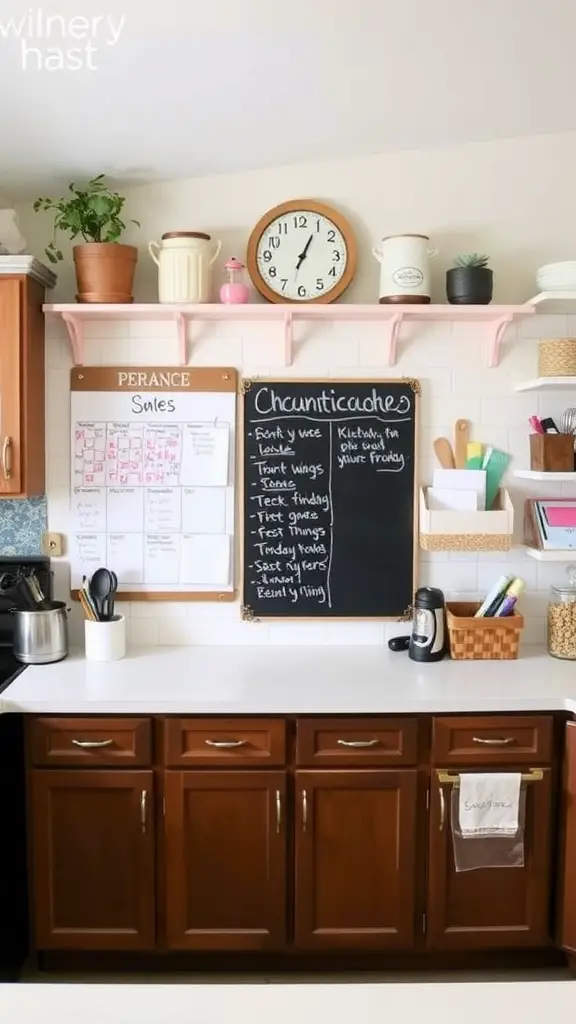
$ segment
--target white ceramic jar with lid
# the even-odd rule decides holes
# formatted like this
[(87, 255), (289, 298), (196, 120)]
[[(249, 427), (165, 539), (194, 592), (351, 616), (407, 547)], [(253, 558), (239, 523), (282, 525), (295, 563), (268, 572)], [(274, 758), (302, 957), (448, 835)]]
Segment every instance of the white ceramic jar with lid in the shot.
[(373, 248), (373, 254), (380, 264), (380, 278), (379, 299), (380, 303), (429, 303), (431, 288), (428, 262), (437, 255), (438, 250), (429, 247), (429, 237), (422, 234), (405, 234), (383, 238), (379, 249)]
[(180, 231), (163, 234), (160, 243), (153, 241), (149, 242), (149, 252), (159, 268), (158, 279), (159, 303), (204, 303), (210, 301), (210, 269), (219, 254), (222, 242), (212, 243), (211, 236), (203, 232), (189, 231)]

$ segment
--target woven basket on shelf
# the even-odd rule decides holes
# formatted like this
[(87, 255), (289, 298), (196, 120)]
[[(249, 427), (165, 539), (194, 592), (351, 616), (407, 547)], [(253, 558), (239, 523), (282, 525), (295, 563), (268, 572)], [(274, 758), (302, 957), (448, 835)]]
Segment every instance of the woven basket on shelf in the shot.
[(576, 376), (576, 338), (564, 338), (562, 339), (551, 339), (540, 341), (538, 353), (538, 377), (569, 376)]
[(500, 618), (474, 618), (475, 613), (480, 606), (480, 602), (447, 602), (446, 613), (450, 653), (451, 659), (462, 660), (508, 660), (517, 659), (521, 632), (524, 625), (523, 617), (517, 614)]

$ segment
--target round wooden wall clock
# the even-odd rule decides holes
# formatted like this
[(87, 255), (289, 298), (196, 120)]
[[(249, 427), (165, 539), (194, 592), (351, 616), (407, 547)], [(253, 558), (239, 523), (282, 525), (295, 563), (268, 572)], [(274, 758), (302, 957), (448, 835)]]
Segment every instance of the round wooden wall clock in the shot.
[(356, 243), (351, 227), (339, 212), (324, 204), (311, 200), (291, 200), (272, 208), (258, 222), (250, 235), (247, 254), (247, 265), (253, 284), (264, 297), (272, 302), (304, 302), (329, 303), (338, 298), (350, 284), (356, 270)]

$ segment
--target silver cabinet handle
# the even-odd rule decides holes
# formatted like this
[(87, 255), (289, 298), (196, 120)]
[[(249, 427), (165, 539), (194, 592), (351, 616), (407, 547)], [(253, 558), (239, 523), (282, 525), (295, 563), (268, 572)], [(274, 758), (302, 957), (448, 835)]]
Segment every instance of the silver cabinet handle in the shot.
[(140, 807), (141, 817), (141, 825), (142, 833), (145, 834), (147, 825), (147, 799), (148, 795), (146, 789), (143, 789), (141, 795)]
[(302, 792), (302, 826), (303, 832), (307, 832), (308, 814), (307, 793), (305, 789)]
[(445, 823), (446, 809), (446, 803), (444, 790), (441, 784), (439, 788), (440, 810), (440, 816), (439, 831), (443, 832)]
[(337, 744), (341, 746), (352, 748), (371, 748), (379, 745), (380, 741), (379, 739), (362, 740), (352, 740), (338, 739)]
[(2, 450), (2, 466), (5, 479), (10, 480), (12, 476), (12, 446), (13, 444), (11, 436), (4, 439)]
[(224, 749), (231, 748), (235, 748), (243, 746), (247, 744), (247, 740), (235, 740), (231, 741), (221, 740), (214, 740), (206, 739), (205, 744), (211, 747), (216, 748), (220, 748)]
[(99, 741), (87, 741), (72, 739), (72, 744), (83, 749), (89, 749), (104, 748), (112, 746), (114, 744), (114, 740), (110, 739)]
[(482, 738), (474, 736), (472, 739), (473, 743), (491, 746), (502, 746), (511, 744), (515, 742), (515, 737), (493, 738)]
[(276, 834), (280, 834), (281, 830), (282, 819), (282, 815), (281, 794), (280, 790), (276, 790)]

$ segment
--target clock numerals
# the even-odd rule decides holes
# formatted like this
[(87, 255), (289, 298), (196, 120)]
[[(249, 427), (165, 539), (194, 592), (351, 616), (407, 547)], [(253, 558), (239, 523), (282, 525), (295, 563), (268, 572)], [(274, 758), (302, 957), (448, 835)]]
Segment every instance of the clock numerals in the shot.
[(269, 247), (273, 249), (279, 248), (280, 244), (280, 237), (270, 235), (268, 241)]
[(279, 235), (283, 235), (281, 234), (287, 235), (288, 233), (288, 226), (286, 222), (279, 222), (277, 227)]
[(293, 216), (293, 223), (295, 228), (307, 228), (308, 219), (306, 215), (302, 214)]
[(306, 297), (307, 294), (306, 289), (302, 284), (298, 288), (298, 295), (301, 299), (302, 298)]
[(329, 276), (336, 277), (336, 268), (334, 265), (329, 271)]
[(334, 243), (336, 238), (335, 231), (331, 228), (328, 232), (327, 238), (329, 243)]
[(325, 287), (324, 282), (322, 278), (317, 278), (316, 281), (316, 291), (320, 291), (324, 290)]
[(269, 276), (273, 278), (277, 277), (277, 271), (275, 266), (270, 266), (268, 269)]
[(333, 262), (339, 262), (341, 259), (341, 255), (339, 251), (334, 249), (333, 254)]
[(288, 281), (286, 278), (282, 278), (281, 281), (281, 285), (283, 293), (284, 292), (286, 288)]
[(264, 250), (263, 254), (263, 258), (265, 262), (271, 262), (272, 258), (273, 258), (272, 253), (270, 250)]

